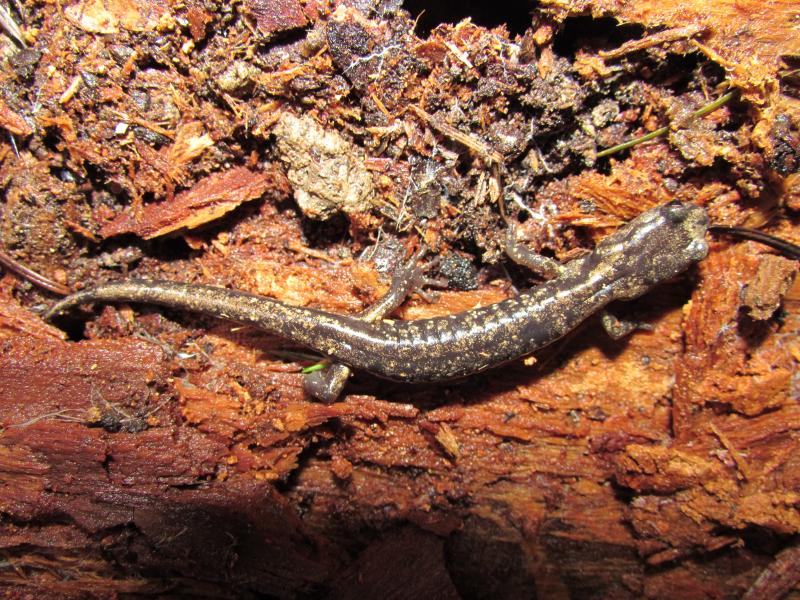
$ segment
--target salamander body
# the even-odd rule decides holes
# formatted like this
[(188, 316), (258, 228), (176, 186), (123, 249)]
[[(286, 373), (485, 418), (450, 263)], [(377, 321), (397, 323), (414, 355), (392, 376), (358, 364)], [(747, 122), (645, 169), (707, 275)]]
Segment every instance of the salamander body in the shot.
[(162, 281), (135, 280), (103, 285), (71, 295), (54, 306), (45, 317), (50, 318), (85, 302), (140, 302), (196, 312), (249, 324), (313, 349), (339, 363), (389, 379), (410, 382), (431, 382), (457, 378), (478, 372), (528, 354), (559, 339), (612, 301), (633, 299), (682, 272), (706, 256), (708, 249), (705, 237), (709, 222), (704, 208), (672, 202), (645, 212), (601, 241), (593, 251), (562, 265), (554, 278), (512, 298), (491, 305), (448, 316), (411, 321), (366, 320), (354, 315), (343, 315), (284, 304), (273, 299), (217, 287)]

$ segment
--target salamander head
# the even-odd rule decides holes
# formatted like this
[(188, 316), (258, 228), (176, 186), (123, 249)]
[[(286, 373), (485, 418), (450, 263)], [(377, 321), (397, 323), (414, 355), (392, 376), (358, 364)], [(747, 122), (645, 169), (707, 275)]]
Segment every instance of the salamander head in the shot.
[(601, 262), (611, 265), (617, 279), (614, 297), (620, 299), (631, 299), (642, 295), (654, 286), (683, 272), (696, 262), (706, 257), (709, 248), (705, 238), (709, 223), (706, 211), (698, 206), (672, 201), (642, 214), (599, 243), (594, 253)]

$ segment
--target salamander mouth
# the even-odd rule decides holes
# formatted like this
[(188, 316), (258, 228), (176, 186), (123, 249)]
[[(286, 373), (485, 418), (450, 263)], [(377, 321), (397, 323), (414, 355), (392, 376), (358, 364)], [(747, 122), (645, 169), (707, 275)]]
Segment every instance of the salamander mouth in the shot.
[(709, 218), (705, 210), (699, 207), (693, 207), (683, 224), (684, 229), (687, 233), (690, 240), (686, 248), (687, 255), (693, 260), (701, 260), (707, 256), (709, 247), (706, 237), (709, 225)]

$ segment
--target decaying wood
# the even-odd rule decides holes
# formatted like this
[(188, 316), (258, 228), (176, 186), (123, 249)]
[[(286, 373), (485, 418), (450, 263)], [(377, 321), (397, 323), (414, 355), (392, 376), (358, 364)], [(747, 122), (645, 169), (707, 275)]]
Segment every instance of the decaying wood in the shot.
[[(800, 530), (800, 295), (796, 263), (756, 244), (719, 239), (697, 268), (618, 311), (654, 327), (617, 342), (606, 338), (595, 320), (534, 356), (461, 381), (435, 386), (399, 385), (356, 373), (340, 401), (326, 406), (304, 396), (300, 370), (316, 358), (250, 327), (147, 307), (95, 306), (61, 322), (69, 335), (39, 318), (56, 297), (15, 271), (0, 277), (0, 586), (10, 597), (204, 596), (208, 597), (575, 598), (775, 598), (799, 593), (796, 540)], [(679, 3), (546, 2), (513, 34), (466, 20), (415, 34), (413, 16), (386, 2), (246, 0), (237, 5), (133, 0), (48, 3), (30, 0), (8, 11), (18, 34), (0, 39), (0, 183), (0, 241), (5, 252), (47, 280), (74, 289), (125, 277), (163, 278), (227, 286), (333, 312), (358, 312), (387, 290), (385, 271), (422, 242), (442, 256), (438, 274), (451, 282), (432, 304), (414, 295), (394, 317), (423, 319), (505, 299), (525, 278), (502, 258), (506, 216), (533, 247), (567, 261), (643, 210), (673, 199), (701, 204), (718, 223), (751, 226), (799, 242), (800, 112), (794, 2)], [(599, 161), (597, 151), (667, 125), (669, 135)], [(739, 98), (700, 120), (691, 114), (730, 88)]]

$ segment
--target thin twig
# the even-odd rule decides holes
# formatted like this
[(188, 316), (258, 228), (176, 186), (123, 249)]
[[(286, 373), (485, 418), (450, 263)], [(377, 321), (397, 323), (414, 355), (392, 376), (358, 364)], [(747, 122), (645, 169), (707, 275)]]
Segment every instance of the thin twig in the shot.
[[(645, 135), (601, 151), (597, 153), (596, 158), (602, 158), (610, 155), (630, 148), (666, 134), (669, 130), (669, 126), (665, 126)], [(702, 117), (716, 110), (728, 102), (738, 93), (734, 90), (722, 96), (716, 100), (702, 107), (691, 114), (690, 119)]]
[(72, 291), (62, 284), (54, 281), (34, 271), (28, 267), (22, 264), (1, 250), (0, 251), (0, 264), (8, 270), (29, 281), (32, 283), (59, 295), (69, 295)]
[(24, 47), (27, 47), (21, 30), (6, 5), (0, 4), (0, 25), (6, 32), (6, 33)]
[(468, 134), (463, 133), (454, 127), (437, 119), (422, 109), (414, 105), (408, 105), (410, 110), (439, 132), (468, 148), (488, 163), (502, 164), (503, 158), (501, 154), (495, 150), (491, 149), (486, 142)]

